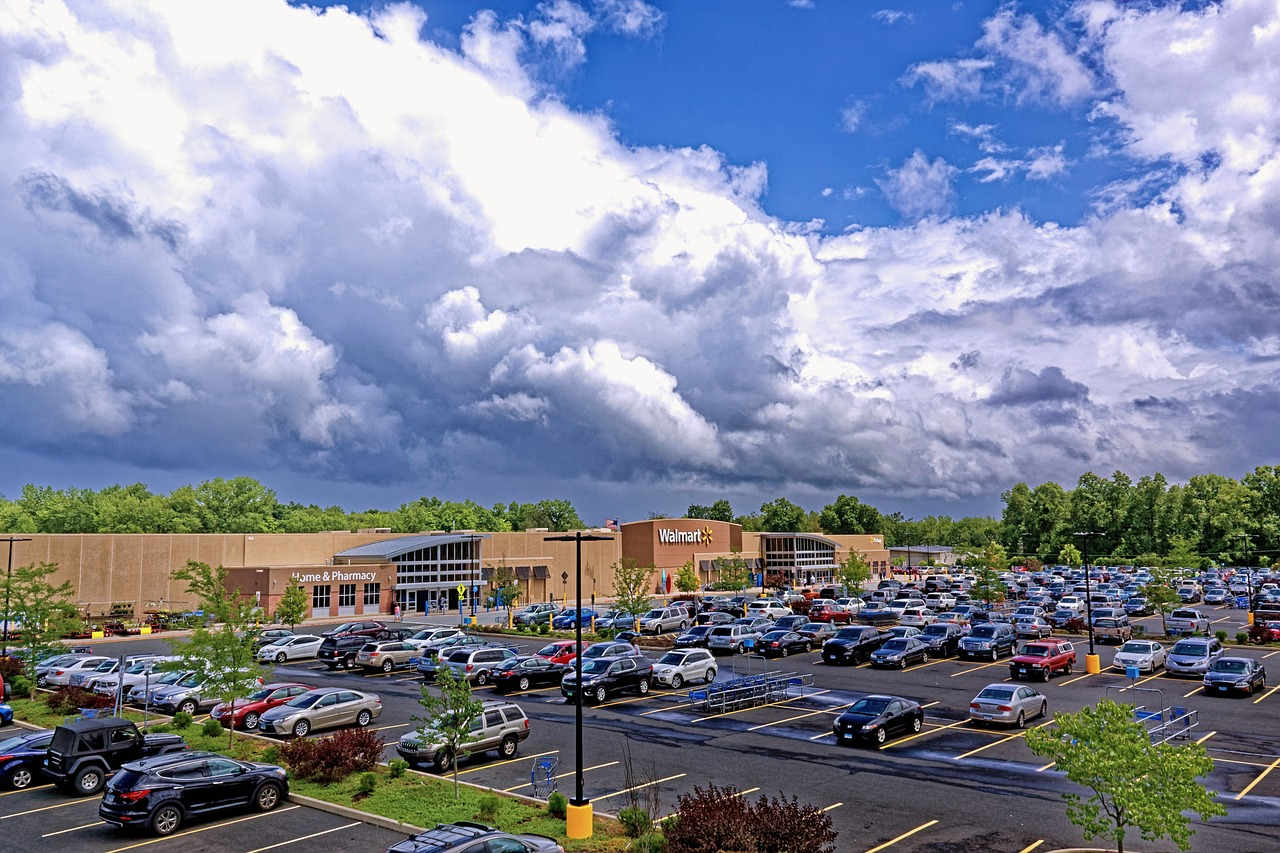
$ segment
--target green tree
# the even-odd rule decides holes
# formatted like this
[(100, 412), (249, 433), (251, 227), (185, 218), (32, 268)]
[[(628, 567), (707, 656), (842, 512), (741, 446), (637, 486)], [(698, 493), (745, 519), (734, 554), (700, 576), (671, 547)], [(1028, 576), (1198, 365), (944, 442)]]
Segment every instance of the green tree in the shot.
[[(228, 589), (226, 569), (221, 566), (216, 568), (190, 559), (185, 566), (173, 573), (173, 578), (186, 583), (189, 592), (199, 603), (207, 619), (212, 620), (196, 626), (189, 637), (169, 640), (172, 650), (179, 660), (165, 667), (192, 670), (203, 675), (204, 691), (229, 704), (243, 698), (257, 688), (260, 672), (254, 640), (258, 631), (249, 627), (256, 609), (252, 599), (245, 597), (239, 589)], [(229, 728), (229, 744), (234, 740), (234, 726)]]
[(237, 477), (230, 480), (219, 478), (202, 483), (193, 490), (195, 511), (201, 522), (201, 531), (211, 533), (258, 533), (275, 532), (278, 528), (276, 517), (278, 503), (275, 493), (251, 477)]
[(856, 497), (841, 494), (832, 503), (823, 508), (819, 514), (818, 523), (821, 530), (828, 535), (857, 535), (881, 532), (881, 517), (879, 511), (867, 504), (862, 504)]
[(305, 618), (309, 603), (307, 593), (305, 589), (296, 578), (291, 578), (288, 584), (282, 593), (275, 610), (274, 617), (277, 622), (288, 625), (292, 629)]
[(1034, 755), (1051, 758), (1069, 780), (1093, 792), (1087, 799), (1076, 793), (1065, 794), (1068, 818), (1082, 829), (1085, 841), (1098, 837), (1113, 840), (1121, 853), (1131, 828), (1149, 842), (1169, 838), (1182, 850), (1189, 850), (1192, 831), (1186, 812), (1195, 812), (1203, 820), (1226, 814), (1226, 810), (1198, 780), (1213, 770), (1213, 763), (1200, 743), (1175, 746), (1165, 743), (1153, 743), (1145, 727), (1134, 719), (1134, 706), (1105, 700), (1075, 713), (1057, 712), (1053, 726), (1033, 729), (1024, 735)]
[(730, 522), (735, 520), (730, 502), (724, 499), (719, 499), (709, 506), (696, 505), (689, 505), (684, 518), (715, 520)]
[(479, 738), (479, 732), (471, 725), (483, 712), (483, 702), (473, 697), (470, 683), (467, 679), (456, 677), (449, 666), (440, 666), (437, 671), (435, 683), (440, 695), (431, 694), (426, 684), (422, 684), (419, 702), (425, 712), (425, 717), (414, 716), (414, 720), (424, 724), (419, 736), (434, 744), (439, 744), (446, 752), (448, 766), (452, 768), (455, 787), (455, 800), (459, 798), (458, 761), (466, 756), (465, 746)]
[(764, 530), (775, 532), (808, 532), (807, 514), (802, 508), (782, 497), (761, 505), (761, 518)]
[(1182, 601), (1176, 590), (1177, 573), (1171, 567), (1153, 567), (1150, 571), (1152, 580), (1143, 586), (1142, 591), (1150, 606), (1160, 614), (1162, 622), (1163, 633), (1167, 635), (1167, 616), (1174, 609), (1182, 605)]
[(35, 661), (52, 653), (66, 650), (60, 643), (61, 638), (83, 626), (73, 598), (74, 590), (70, 580), (56, 586), (51, 580), (58, 568), (57, 564), (40, 562), (18, 567), (3, 578), (3, 588), (0, 592), (0, 607), (8, 602), (7, 612), (0, 611), (0, 623), (7, 621), (20, 633), (23, 649), (21, 656), (33, 670)]
[(838, 568), (836, 574), (837, 580), (847, 588), (851, 593), (855, 590), (861, 590), (862, 586), (871, 577), (871, 568), (869, 563), (860, 552), (851, 549), (848, 555)]
[[(500, 561), (498, 565), (494, 566), (490, 579), (490, 585), (493, 590), (495, 604), (500, 607), (514, 607), (519, 597), (520, 591), (520, 585), (513, 568), (506, 565), (505, 561)], [(590, 573), (594, 579), (594, 570), (589, 567)]]
[(1057, 559), (1058, 563), (1073, 567), (1078, 567), (1082, 565), (1083, 558), (1079, 549), (1074, 544), (1068, 543), (1063, 545), (1059, 552)]
[(552, 500), (548, 499), (532, 504), (512, 503), (506, 510), (506, 516), (511, 530), (519, 531), (534, 528), (546, 528), (550, 531), (562, 532), (586, 527), (571, 503), (566, 500)]
[(692, 558), (685, 562), (677, 571), (674, 581), (675, 588), (680, 592), (688, 594), (696, 592), (699, 587), (699, 580), (693, 564)]
[(647, 612), (650, 608), (650, 592), (652, 579), (656, 571), (655, 565), (640, 566), (634, 558), (624, 558), (612, 566), (614, 604), (615, 608), (637, 617)]
[(747, 562), (740, 554), (735, 552), (732, 556), (716, 558), (715, 562), (718, 572), (717, 588), (740, 591), (746, 588), (750, 580), (750, 572)]
[(1004, 601), (1006, 590), (999, 576), (1010, 568), (1004, 548), (998, 542), (988, 542), (982, 550), (967, 560), (967, 565), (975, 571), (976, 579), (972, 589), (972, 594), (985, 603), (988, 608)]

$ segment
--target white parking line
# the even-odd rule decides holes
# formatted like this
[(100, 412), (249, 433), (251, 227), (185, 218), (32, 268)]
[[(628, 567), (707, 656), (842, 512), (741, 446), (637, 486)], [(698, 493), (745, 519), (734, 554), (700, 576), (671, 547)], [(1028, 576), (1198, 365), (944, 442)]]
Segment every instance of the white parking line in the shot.
[(94, 800), (76, 800), (71, 802), (61, 803), (2, 816), (0, 816), (0, 820), (5, 820), (46, 811), (72, 806), (89, 804), (93, 805), (98, 803)]
[(665, 782), (675, 780), (689, 775), (685, 773), (681, 773), (675, 775), (637, 785), (608, 794), (594, 798), (596, 802), (603, 800), (612, 798), (642, 788), (655, 786)]
[(257, 848), (246, 853), (260, 853), (299, 842), (311, 839), (345, 829), (361, 825), (361, 821), (354, 821), (354, 822), (304, 836), (288, 840), (264, 847)]
[(72, 832), (78, 831), (83, 829), (102, 826), (103, 822), (99, 820), (92, 823), (48, 833), (43, 834), (41, 838), (48, 838)]
[(301, 808), (300, 804), (233, 820), (203, 826), (168, 836), (156, 838), (108, 851), (106, 853), (118, 853), (181, 837), (224, 827), (235, 824), (279, 814)]

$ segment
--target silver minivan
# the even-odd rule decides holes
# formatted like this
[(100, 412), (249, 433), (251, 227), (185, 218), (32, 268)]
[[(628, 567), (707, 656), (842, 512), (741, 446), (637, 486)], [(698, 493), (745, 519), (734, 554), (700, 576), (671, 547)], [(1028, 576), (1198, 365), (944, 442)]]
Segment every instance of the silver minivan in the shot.
[(708, 635), (707, 648), (713, 653), (728, 653), (743, 654), (761, 638), (761, 634), (747, 625), (731, 624), (715, 626)]

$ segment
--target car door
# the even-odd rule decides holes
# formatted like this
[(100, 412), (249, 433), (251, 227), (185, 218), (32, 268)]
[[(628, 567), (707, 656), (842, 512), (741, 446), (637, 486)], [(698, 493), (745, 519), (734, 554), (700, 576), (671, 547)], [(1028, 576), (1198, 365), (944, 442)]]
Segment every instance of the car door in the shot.
[(891, 734), (900, 733), (906, 730), (908, 726), (908, 716), (906, 713), (907, 706), (900, 700), (895, 699), (890, 702), (886, 710), (886, 722), (885, 727), (887, 732)]
[(244, 772), (244, 768), (236, 762), (223, 758), (209, 758), (206, 764), (206, 783), (213, 791), (210, 801), (212, 807), (221, 808), (245, 804), (249, 802), (256, 780)]
[(335, 692), (321, 697), (313, 707), (311, 715), (312, 728), (319, 729), (340, 725), (339, 693)]

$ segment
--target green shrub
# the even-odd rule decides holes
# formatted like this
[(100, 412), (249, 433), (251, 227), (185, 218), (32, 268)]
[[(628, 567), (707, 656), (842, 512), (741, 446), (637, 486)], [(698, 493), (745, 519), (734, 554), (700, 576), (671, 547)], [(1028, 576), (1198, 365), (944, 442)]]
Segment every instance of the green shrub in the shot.
[(14, 697), (25, 697), (30, 696), (34, 686), (33, 681), (25, 675), (19, 674), (15, 674), (11, 676), (4, 676), (5, 683), (11, 686), (11, 692)]
[(544, 622), (538, 624), (538, 633), (542, 635), (547, 635), (550, 631), (550, 626), (549, 622)]
[(366, 772), (361, 775), (357, 790), (358, 795), (368, 796), (374, 793), (377, 785), (377, 775), (373, 772)]
[(611, 628), (600, 628), (595, 631), (597, 638), (601, 641), (606, 641), (612, 639), (614, 632)]
[(652, 830), (652, 821), (648, 812), (644, 809), (637, 806), (629, 806), (617, 812), (617, 817), (624, 829), (626, 836), (633, 839), (641, 837)]
[(1225, 643), (1227, 641), (1228, 633), (1226, 630), (1215, 630), (1215, 636), (1221, 643)]
[(147, 733), (168, 733), (172, 731), (171, 725), (165, 723), (153, 724), (147, 727)]
[(221, 736), (225, 733), (219, 720), (211, 718), (205, 720), (201, 727), (201, 731), (204, 736), (212, 738)]
[(476, 815), (476, 819), (481, 822), (487, 824), (495, 824), (497, 820), (498, 815), (501, 805), (501, 800), (495, 793), (488, 793), (481, 796), (478, 803)]
[(282, 757), (279, 745), (274, 744), (267, 747), (263, 752), (260, 759), (264, 763), (279, 765), (282, 763)]
[(293, 774), (299, 779), (329, 782), (338, 781), (352, 773), (372, 770), (380, 759), (385, 742), (377, 733), (365, 729), (351, 728), (340, 730), (327, 737), (317, 739), (297, 738), (280, 747), (280, 756)]
[(1237, 632), (1235, 635), (1235, 642), (1240, 645), (1248, 644), (1249, 639), (1249, 634), (1246, 632)]
[(173, 715), (172, 723), (173, 728), (178, 731), (184, 730), (190, 727), (193, 722), (193, 715), (183, 711), (179, 711)]
[(632, 853), (666, 853), (667, 849), (667, 843), (665, 838), (661, 833), (655, 832), (649, 832), (637, 838), (631, 843), (629, 848)]
[(388, 765), (390, 778), (397, 779), (403, 777), (409, 765), (407, 761), (399, 758), (395, 758), (390, 761)]
[(562, 819), (566, 818), (568, 802), (566, 797), (557, 791), (548, 796), (547, 805), (548, 814), (552, 817)]
[(75, 715), (82, 709), (105, 709), (113, 706), (114, 702), (111, 697), (99, 695), (82, 687), (66, 685), (58, 688), (45, 697), (45, 702), (53, 712), (65, 715)]

